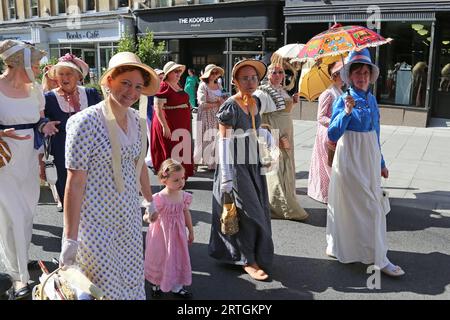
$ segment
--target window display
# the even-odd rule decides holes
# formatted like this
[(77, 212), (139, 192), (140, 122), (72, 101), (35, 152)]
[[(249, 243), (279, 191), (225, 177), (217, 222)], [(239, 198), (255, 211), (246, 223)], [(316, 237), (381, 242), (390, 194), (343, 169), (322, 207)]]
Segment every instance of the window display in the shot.
[(381, 35), (395, 39), (388, 45), (380, 47), (378, 63), (380, 68), (380, 76), (378, 82), (377, 93), (377, 97), (380, 103), (417, 107), (425, 107), (425, 100), (427, 83), (428, 63), (430, 48), (431, 34), (431, 23), (426, 21), (416, 22), (405, 21), (401, 22), (384, 22), (381, 26)]

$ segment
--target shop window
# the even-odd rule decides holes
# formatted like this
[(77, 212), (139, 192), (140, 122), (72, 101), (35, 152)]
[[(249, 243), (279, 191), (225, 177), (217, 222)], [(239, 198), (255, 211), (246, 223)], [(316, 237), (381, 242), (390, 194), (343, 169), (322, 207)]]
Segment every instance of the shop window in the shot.
[(59, 52), (59, 48), (58, 45), (53, 45), (51, 43), (49, 47), (50, 51), (49, 49), (50, 58), (59, 58), (60, 56)]
[(30, 17), (38, 17), (38, 0), (31, 0), (29, 1), (30, 11)]
[(17, 19), (16, 4), (15, 0), (8, 0), (7, 5), (8, 3), (8, 18), (12, 20), (13, 19)]
[(431, 37), (431, 23), (422, 21), (420, 22), (386, 22), (381, 24), (381, 34), (385, 37), (389, 37), (394, 39), (390, 44), (384, 45), (379, 48), (379, 61), (380, 75), (378, 80), (377, 93), (377, 98), (380, 103), (417, 107), (425, 107), (425, 100), (427, 83), (429, 79), (427, 79)]
[(56, 7), (56, 12), (58, 15), (61, 14), (65, 14), (66, 12), (66, 1), (64, 0), (57, 0), (55, 1)]
[(193, 61), (193, 65), (197, 67), (198, 66), (205, 66), (206, 64), (206, 56), (193, 56), (192, 61)]
[(218, 0), (199, 0), (199, 4), (211, 4), (221, 2)]
[(327, 30), (329, 27), (329, 23), (299, 23), (295, 24), (287, 24), (287, 44), (292, 43), (307, 43), (311, 38), (320, 33)]
[(85, 11), (87, 12), (91, 11), (95, 11), (96, 7), (95, 2), (97, 1), (93, 0), (85, 0)]
[(232, 51), (261, 51), (262, 49), (262, 38), (260, 37), (256, 37), (254, 38), (232, 38)]

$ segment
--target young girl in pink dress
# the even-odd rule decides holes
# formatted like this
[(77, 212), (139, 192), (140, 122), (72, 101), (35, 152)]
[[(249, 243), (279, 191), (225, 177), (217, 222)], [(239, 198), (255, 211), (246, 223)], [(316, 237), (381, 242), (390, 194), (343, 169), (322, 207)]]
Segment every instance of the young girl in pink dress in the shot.
[[(184, 298), (190, 298), (192, 294), (183, 287), (186, 285), (190, 285), (192, 281), (192, 275), (188, 245), (193, 242), (194, 236), (191, 216), (189, 210), (192, 199), (191, 193), (183, 191), (185, 183), (185, 172), (183, 166), (175, 160), (167, 159), (161, 164), (158, 176), (165, 189), (153, 195), (153, 201), (157, 210), (153, 215), (145, 214), (143, 219), (150, 224), (147, 232), (145, 258), (145, 277), (152, 285), (152, 297), (161, 296), (161, 291), (166, 292), (170, 291), (175, 294)], [(186, 235), (186, 226), (188, 230), (188, 235)]]

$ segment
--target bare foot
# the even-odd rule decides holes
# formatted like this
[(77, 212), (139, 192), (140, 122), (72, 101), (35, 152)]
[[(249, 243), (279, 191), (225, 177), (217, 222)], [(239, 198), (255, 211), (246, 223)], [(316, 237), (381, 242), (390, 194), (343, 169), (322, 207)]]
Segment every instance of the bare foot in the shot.
[(254, 264), (246, 265), (243, 266), (244, 269), (253, 279), (261, 281), (268, 279), (268, 274), (263, 270), (255, 263)]

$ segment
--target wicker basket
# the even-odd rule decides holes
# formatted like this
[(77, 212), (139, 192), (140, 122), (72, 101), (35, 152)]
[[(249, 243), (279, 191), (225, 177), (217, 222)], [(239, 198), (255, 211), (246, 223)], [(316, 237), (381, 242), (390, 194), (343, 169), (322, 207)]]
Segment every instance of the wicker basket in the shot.
[[(42, 279), (40, 284), (35, 286), (32, 291), (32, 300), (77, 300), (77, 295), (74, 289), (70, 280), (63, 276), (64, 271), (60, 268), (58, 268), (50, 273), (45, 275)], [(56, 291), (60, 299), (50, 299), (45, 293), (44, 287), (49, 283), (53, 283), (49, 280), (54, 277), (54, 280), (59, 282), (60, 285)], [(93, 300), (101, 300), (105, 298), (101, 290), (84, 277), (83, 281), (88, 283), (89, 292), (86, 292), (93, 297)]]

